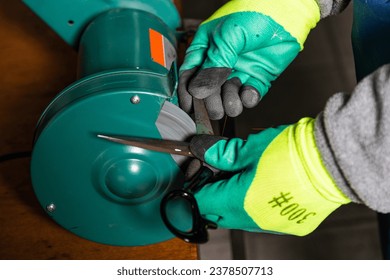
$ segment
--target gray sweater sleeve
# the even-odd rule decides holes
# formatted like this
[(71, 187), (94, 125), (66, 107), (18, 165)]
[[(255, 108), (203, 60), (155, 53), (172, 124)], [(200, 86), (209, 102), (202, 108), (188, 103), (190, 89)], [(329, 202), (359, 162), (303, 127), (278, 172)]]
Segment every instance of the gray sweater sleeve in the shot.
[(320, 8), (321, 15), (321, 19), (332, 15), (338, 14), (344, 10), (348, 5), (350, 1), (351, 0), (315, 0), (319, 6)]
[(358, 84), (351, 95), (340, 93), (335, 94), (328, 100), (324, 110), (316, 119), (315, 128), (315, 136), (316, 142), (326, 168), (334, 179), (339, 188), (354, 202), (363, 203), (377, 212), (390, 213), (390, 64), (381, 67)]

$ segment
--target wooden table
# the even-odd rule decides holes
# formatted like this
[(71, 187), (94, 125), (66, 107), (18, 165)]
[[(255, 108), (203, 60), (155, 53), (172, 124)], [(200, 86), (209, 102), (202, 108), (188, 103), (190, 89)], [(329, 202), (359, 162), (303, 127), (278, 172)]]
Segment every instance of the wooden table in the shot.
[[(31, 150), (35, 126), (42, 112), (57, 93), (76, 79), (76, 52), (65, 43), (47, 26), (20, 1), (0, 1), (0, 145), (0, 155), (12, 152)], [(121, 247), (102, 245), (80, 238), (62, 228), (55, 223), (44, 213), (36, 199), (31, 186), (29, 170), (29, 157), (5, 161), (0, 163), (0, 259), (143, 259), (197, 259), (197, 247), (176, 239), (154, 245), (135, 247)]]

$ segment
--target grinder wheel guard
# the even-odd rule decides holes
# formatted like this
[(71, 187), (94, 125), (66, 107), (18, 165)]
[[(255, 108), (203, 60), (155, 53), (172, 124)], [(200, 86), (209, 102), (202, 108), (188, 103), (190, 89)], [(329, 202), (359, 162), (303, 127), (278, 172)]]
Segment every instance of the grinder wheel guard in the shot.
[(124, 93), (110, 94), (84, 100), (62, 112), (43, 130), (35, 144), (31, 166), (33, 183), (37, 197), (45, 211), (64, 228), (82, 237), (96, 242), (113, 245), (132, 246), (151, 244), (171, 239), (173, 235), (167, 230), (161, 219), (159, 210), (162, 197), (166, 192), (183, 186), (183, 176), (179, 167), (184, 158), (127, 146), (99, 139), (97, 133), (144, 136), (175, 140), (184, 140), (189, 136), (195, 134), (195, 125), (190, 117), (178, 107), (166, 101), (157, 120), (150, 121), (127, 117), (122, 113), (128, 108), (128, 112), (134, 112), (134, 107), (139, 107), (137, 113), (141, 114), (152, 105), (147, 103), (148, 96), (143, 97), (139, 104), (134, 105), (129, 102), (129, 94)]

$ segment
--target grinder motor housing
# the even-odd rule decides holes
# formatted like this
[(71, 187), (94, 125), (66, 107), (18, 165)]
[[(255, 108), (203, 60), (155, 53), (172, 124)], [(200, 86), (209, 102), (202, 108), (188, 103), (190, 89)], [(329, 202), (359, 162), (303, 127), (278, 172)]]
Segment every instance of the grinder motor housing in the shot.
[[(184, 178), (179, 166), (186, 160), (179, 157), (109, 142), (98, 138), (97, 134), (125, 135), (178, 140), (183, 140), (196, 133), (195, 125), (191, 118), (178, 107), (176, 90), (178, 81), (177, 66), (177, 29), (180, 25), (180, 18), (173, 2), (169, 0), (150, 0), (146, 1), (130, 0), (25, 0), (23, 1), (70, 45), (78, 50), (78, 80), (59, 93), (47, 107), (37, 124), (31, 163), (31, 174), (34, 191), (44, 210), (61, 226), (79, 236), (96, 242), (113, 245), (132, 246), (151, 244), (167, 240), (173, 237), (162, 222), (159, 210), (162, 196), (170, 190), (182, 187)], [(188, 217), (183, 209), (175, 208), (175, 218), (188, 225)]]

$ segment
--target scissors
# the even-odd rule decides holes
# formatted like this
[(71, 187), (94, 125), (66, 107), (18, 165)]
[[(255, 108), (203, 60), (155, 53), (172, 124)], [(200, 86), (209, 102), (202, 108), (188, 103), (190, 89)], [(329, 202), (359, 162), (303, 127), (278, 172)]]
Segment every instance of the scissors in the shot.
[[(201, 214), (196, 200), (194, 194), (219, 174), (219, 170), (215, 169), (203, 162), (199, 170), (192, 176), (190, 180), (185, 183), (183, 188), (171, 191), (164, 196), (161, 202), (160, 210), (163, 222), (172, 233), (177, 237), (189, 243), (206, 243), (208, 240), (208, 229), (217, 229), (217, 224), (204, 218)], [(137, 137), (121, 136), (98, 134), (97, 137), (110, 141), (122, 144), (155, 151), (191, 157), (195, 157), (191, 150), (191, 142), (180, 141)], [(183, 200), (190, 205), (192, 221), (192, 227), (187, 230), (183, 230), (176, 227), (170, 220), (167, 213), (169, 203), (179, 199)], [(202, 100), (194, 99), (194, 109), (195, 121), (197, 128), (197, 134), (214, 134), (206, 109)]]

